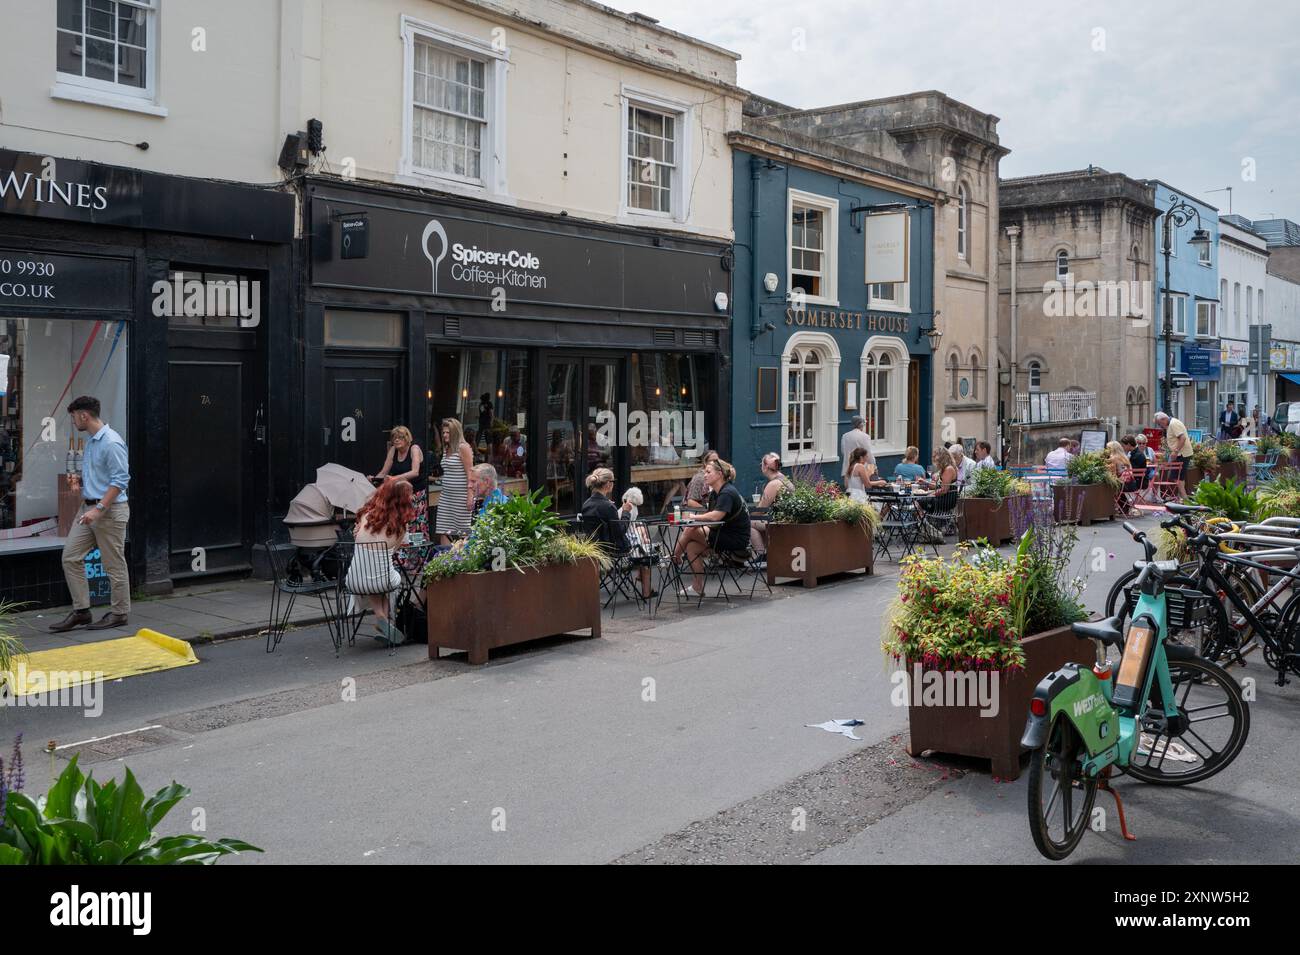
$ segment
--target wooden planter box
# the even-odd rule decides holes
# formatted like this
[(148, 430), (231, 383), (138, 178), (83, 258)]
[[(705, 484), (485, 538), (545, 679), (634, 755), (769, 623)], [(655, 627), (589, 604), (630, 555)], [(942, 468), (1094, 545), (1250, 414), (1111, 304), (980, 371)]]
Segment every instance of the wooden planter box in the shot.
[[(1089, 526), (1095, 521), (1112, 520), (1114, 516), (1115, 494), (1106, 484), (1084, 485), (1053, 485), (1054, 507), (1054, 516), (1058, 522), (1064, 520), (1067, 512), (1077, 509), (1079, 513), (1070, 515), (1082, 526)], [(1076, 501), (1082, 491), (1082, 501)]]
[(1230, 480), (1240, 483), (1246, 483), (1250, 468), (1249, 462), (1245, 461), (1220, 462), (1217, 477), (1222, 479), (1223, 483)]
[(872, 535), (858, 526), (839, 521), (808, 524), (786, 524), (773, 522), (768, 525), (767, 578), (769, 584), (775, 584), (778, 578), (800, 578), (806, 588), (816, 587), (819, 578), (859, 570), (871, 575), (874, 565)]
[(1184, 485), (1189, 495), (1194, 492), (1195, 487), (1202, 481), (1208, 478), (1213, 480), (1213, 475), (1206, 473), (1203, 469), (1189, 465), (1184, 472)]
[(958, 521), (958, 532), (960, 541), (973, 541), (983, 538), (988, 540), (990, 544), (996, 546), (1009, 542), (1013, 537), (1011, 526), (1009, 498), (1000, 502), (984, 498), (960, 498)]
[(470, 664), (487, 663), (490, 649), (589, 628), (593, 637), (601, 637), (601, 611), (598, 568), (594, 561), (586, 560), (570, 565), (551, 565), (529, 569), (468, 573), (430, 583), (426, 588), (429, 659), (437, 659), (440, 647), (468, 651)]
[(1024, 642), (1025, 666), (1022, 670), (990, 673), (987, 679), (997, 680), (997, 713), (991, 716), (982, 716), (978, 699), (964, 706), (952, 705), (957, 700), (945, 699), (945, 705), (918, 705), (924, 691), (925, 679), (922, 674), (922, 689), (919, 693), (912, 683), (918, 677), (915, 666), (908, 670), (910, 739), (907, 752), (915, 757), (929, 751), (991, 760), (993, 775), (1009, 780), (1018, 778), (1020, 771), (1021, 740), (1029, 714), (1029, 702), (1036, 687), (1044, 676), (1071, 661), (1090, 666), (1095, 656), (1093, 642), (1075, 637), (1068, 626), (1029, 636)]

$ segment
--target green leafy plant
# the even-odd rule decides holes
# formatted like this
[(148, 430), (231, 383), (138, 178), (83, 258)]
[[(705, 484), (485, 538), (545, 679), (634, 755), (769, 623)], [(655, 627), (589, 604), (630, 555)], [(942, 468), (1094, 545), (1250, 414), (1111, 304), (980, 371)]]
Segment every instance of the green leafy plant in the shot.
[(115, 779), (103, 784), (81, 773), (74, 756), (45, 796), (36, 801), (19, 792), (9, 792), (0, 829), (0, 865), (56, 865), (213, 864), (222, 856), (262, 850), (239, 839), (211, 840), (191, 834), (158, 838), (154, 830), (171, 809), (191, 792), (174, 782), (147, 799), (129, 768), (121, 785)]
[(1063, 483), (1082, 485), (1104, 484), (1117, 491), (1121, 485), (1119, 478), (1111, 471), (1107, 454), (1101, 451), (1093, 451), (1074, 456), (1068, 463), (1066, 469), (1068, 478)]
[(22, 604), (0, 599), (0, 696), (4, 693), (16, 665), (26, 654), (26, 649), (14, 630), (14, 616)]
[(1028, 482), (1016, 479), (1012, 472), (991, 468), (976, 468), (961, 492), (963, 497), (995, 500), (999, 503), (1006, 498), (1032, 492)]
[(864, 530), (874, 530), (880, 523), (879, 514), (870, 504), (845, 496), (835, 483), (823, 481), (811, 482), (796, 478), (778, 494), (772, 505), (769, 518), (772, 523), (798, 524), (840, 522), (855, 524)]
[(1227, 518), (1235, 522), (1241, 522), (1251, 519), (1257, 511), (1259, 503), (1255, 492), (1249, 491), (1243, 483), (1230, 480), (1219, 479), (1214, 481), (1203, 481), (1198, 484), (1192, 500), (1195, 504), (1209, 507), (1215, 515)]
[(1254, 516), (1260, 520), (1276, 516), (1300, 517), (1300, 472), (1288, 468), (1274, 471), (1274, 476), (1256, 489), (1257, 509)]
[(1220, 465), (1246, 461), (1246, 456), (1241, 446), (1234, 442), (1224, 441), (1216, 444), (1214, 449), (1215, 457)]
[(1282, 447), (1281, 443), (1277, 437), (1265, 435), (1258, 438), (1256, 442), (1257, 453), (1261, 455), (1265, 455), (1278, 450)]
[(1282, 448), (1289, 450), (1300, 448), (1300, 436), (1287, 432), (1283, 432), (1276, 437)]
[(435, 555), (427, 562), (424, 573), (425, 584), (465, 573), (511, 569), (522, 571), (530, 567), (575, 562), (582, 559), (593, 559), (603, 567), (608, 564), (609, 556), (601, 545), (589, 539), (569, 534), (563, 522), (551, 509), (551, 498), (538, 489), (529, 494), (516, 495), (483, 511), (475, 521), (468, 538), (456, 544), (449, 550)]

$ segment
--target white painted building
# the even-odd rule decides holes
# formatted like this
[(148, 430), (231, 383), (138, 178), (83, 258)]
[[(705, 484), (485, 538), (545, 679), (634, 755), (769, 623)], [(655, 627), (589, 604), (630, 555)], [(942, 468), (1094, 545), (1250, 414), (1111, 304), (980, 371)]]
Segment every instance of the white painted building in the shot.
[(1250, 326), (1265, 324), (1267, 262), (1269, 254), (1266, 241), (1250, 229), (1248, 221), (1238, 216), (1221, 215), (1219, 237), (1221, 373), (1218, 405), (1220, 409), (1229, 400), (1236, 402), (1240, 411), (1243, 401), (1248, 410), (1258, 404), (1268, 412), (1272, 406), (1272, 383), (1263, 379), (1249, 365)]
[(1272, 327), (1270, 361), (1271, 380), (1270, 407), (1277, 402), (1300, 400), (1300, 282), (1271, 272), (1266, 276), (1265, 291), (1266, 320)]

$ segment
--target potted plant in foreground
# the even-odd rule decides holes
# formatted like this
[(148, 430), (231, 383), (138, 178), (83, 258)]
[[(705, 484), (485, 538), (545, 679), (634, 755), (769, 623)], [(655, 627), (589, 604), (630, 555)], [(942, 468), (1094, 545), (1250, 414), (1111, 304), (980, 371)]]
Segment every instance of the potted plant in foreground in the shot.
[(854, 500), (844, 495), (837, 484), (825, 481), (812, 483), (797, 478), (777, 496), (771, 507), (768, 527), (767, 578), (770, 585), (780, 578), (799, 578), (805, 587), (815, 587), (819, 578), (860, 569), (871, 575), (873, 567), (873, 534), (880, 521), (879, 515), (869, 503)]
[(1008, 498), (1030, 494), (1029, 482), (1017, 480), (1011, 472), (990, 468), (976, 468), (961, 494), (958, 525), (959, 539), (963, 541), (987, 540), (990, 544), (999, 545), (1012, 539), (1012, 534)]
[(1184, 485), (1189, 495), (1202, 480), (1213, 479), (1218, 473), (1219, 465), (1214, 446), (1206, 442), (1198, 442), (1193, 445), (1191, 462), (1188, 466), (1184, 475)]
[(424, 571), (428, 625), (428, 657), (436, 660), (440, 646), (467, 651), (472, 664), (486, 663), (490, 649), (590, 627), (592, 637), (601, 636), (599, 572), (609, 560), (599, 543), (567, 533), (561, 520), (550, 509), (551, 499), (538, 491), (517, 495), (480, 513), (468, 538), (429, 560)]
[(1095, 451), (1081, 454), (1072, 458), (1067, 465), (1067, 477), (1053, 485), (1056, 521), (1077, 520), (1081, 526), (1089, 526), (1093, 521), (1114, 519), (1115, 493), (1122, 487), (1118, 477), (1111, 472), (1105, 452)]
[(1230, 441), (1222, 441), (1215, 445), (1214, 452), (1218, 466), (1218, 475), (1219, 479), (1245, 482), (1249, 465), (1245, 452), (1237, 443)]
[(990, 548), (962, 546), (952, 558), (905, 557), (898, 597), (885, 615), (882, 645), (885, 655), (906, 670), (906, 681), (896, 681), (894, 693), (907, 692), (893, 702), (909, 705), (909, 754), (933, 751), (990, 759), (994, 775), (1013, 780), (1020, 773), (1020, 741), (1033, 691), (1043, 676), (1070, 661), (1092, 663), (1093, 644), (1073, 636), (1069, 624), (1087, 617), (1080, 599), (1084, 584), (1080, 577), (1070, 577), (1070, 561), (1078, 530), (1054, 522), (1052, 502), (1012, 497), (1013, 529), (1024, 529), (1015, 555), (1007, 558)]

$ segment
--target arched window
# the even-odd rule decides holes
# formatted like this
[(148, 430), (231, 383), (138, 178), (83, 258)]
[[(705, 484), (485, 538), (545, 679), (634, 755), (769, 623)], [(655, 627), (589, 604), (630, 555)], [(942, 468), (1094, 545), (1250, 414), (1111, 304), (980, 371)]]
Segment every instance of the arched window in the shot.
[(836, 401), (840, 355), (834, 339), (826, 333), (802, 332), (794, 335), (787, 341), (782, 357), (782, 406), (784, 410), (781, 447), (783, 455), (793, 464), (815, 461), (829, 461), (838, 459)]
[(1249, 326), (1252, 321), (1252, 300), (1254, 296), (1254, 288), (1248, 284), (1245, 288), (1245, 315), (1246, 325)]
[(1140, 281), (1140, 251), (1138, 246), (1135, 242), (1131, 249), (1132, 267), (1132, 281), (1136, 283)]
[(1066, 250), (1062, 249), (1057, 252), (1056, 259), (1056, 276), (1058, 281), (1063, 281), (1069, 273), (1069, 257)]
[(964, 184), (958, 186), (957, 226), (957, 253), (959, 258), (968, 259), (969, 204), (967, 191)]
[(970, 393), (968, 397), (973, 401), (979, 399), (981, 371), (984, 371), (982, 357), (978, 349), (972, 349), (970, 353)]
[(951, 400), (956, 402), (959, 398), (960, 360), (956, 350), (951, 350), (947, 360), (947, 368), (949, 380), (949, 391)]
[(874, 451), (878, 456), (883, 448), (887, 453), (902, 451), (906, 445), (907, 427), (906, 380), (909, 357), (901, 339), (891, 336), (876, 336), (868, 340), (862, 354), (862, 415), (867, 423), (867, 430), (872, 439)]
[(1140, 425), (1148, 420), (1149, 413), (1148, 400), (1148, 396), (1145, 387), (1139, 386), (1137, 394), (1138, 419), (1136, 423)]
[(1029, 391), (1041, 391), (1042, 366), (1040, 362), (1036, 360), (1031, 360), (1028, 365), (1029, 376)]
[(1127, 420), (1128, 426), (1136, 425), (1137, 405), (1136, 390), (1132, 387), (1128, 387), (1126, 394), (1126, 400)]

